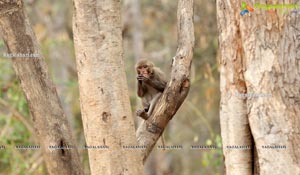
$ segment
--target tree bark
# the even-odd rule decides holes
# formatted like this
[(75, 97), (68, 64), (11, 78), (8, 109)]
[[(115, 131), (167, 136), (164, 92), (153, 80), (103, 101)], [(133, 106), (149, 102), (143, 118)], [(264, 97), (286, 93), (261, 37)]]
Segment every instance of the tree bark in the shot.
[(179, 0), (178, 5), (177, 17), (178, 39), (178, 47), (176, 55), (173, 59), (172, 66), (171, 79), (169, 82), (149, 119), (141, 123), (136, 133), (138, 140), (139, 145), (148, 147), (143, 150), (143, 161), (144, 163), (161, 135), (165, 127), (175, 114), (183, 102), (187, 95), (189, 90), (190, 85), (189, 80), (190, 69), (193, 56), (194, 40), (193, 13), (193, 0)]
[(137, 145), (136, 139), (134, 133), (134, 124), (132, 114), (130, 110), (130, 104), (124, 64), (122, 44), (122, 29), (121, 25), (120, 4), (119, 0), (104, 1), (98, 0), (94, 1), (88, 0), (74, 0), (75, 10), (73, 24), (75, 48), (79, 82), (80, 98), (82, 116), (85, 135), (87, 146), (101, 146), (105, 149), (88, 149), (90, 164), (91, 174), (98, 175), (117, 175), (121, 174), (132, 175), (139, 175), (143, 174), (141, 157), (139, 152), (126, 149), (126, 146), (133, 146)]
[[(232, 20), (236, 20), (234, 17), (238, 18), (235, 11), (231, 10), (225, 11), (219, 6), (218, 15), (220, 35), (220, 46), (222, 58), (221, 61), (221, 80), (220, 84), (221, 90), (220, 118), (221, 124), (221, 132), (223, 147), (223, 152), (225, 156), (225, 162), (226, 172), (228, 175), (232, 174), (237, 175), (252, 175), (253, 166), (252, 165), (252, 149), (248, 149), (252, 147), (252, 138), (250, 130), (249, 123), (247, 116), (247, 101), (243, 98), (241, 98), (234, 94), (245, 94), (247, 91), (243, 71), (244, 70), (243, 63), (243, 51), (240, 30), (235, 22), (229, 23), (225, 23), (222, 15), (230, 16)], [(227, 37), (222, 37), (223, 32)], [(237, 147), (241, 147), (241, 149), (235, 148)], [(234, 3), (241, 4), (236, 2)]]
[[(261, 175), (300, 174), (300, 127), (299, 129), (300, 121), (300, 90), (300, 56), (299, 47), (300, 25), (295, 14), (290, 13), (286, 14), (282, 14), (279, 10), (272, 13), (262, 9), (256, 9), (249, 15), (240, 16), (242, 1), (238, 0), (228, 1), (217, 0), (217, 12), (219, 32), (220, 32), (219, 39), (221, 54), (221, 108), (220, 113), (224, 155), (225, 157), (226, 173), (236, 175), (259, 174)], [(248, 146), (252, 149), (231, 149), (226, 146)], [(293, 3), (280, 0), (277, 4), (286, 4)], [(251, 6), (255, 4), (247, 4)]]
[[(58, 175), (72, 174), (81, 175), (83, 174), (83, 170), (79, 160), (78, 153), (74, 147), (76, 146), (69, 127), (68, 123), (57, 94), (56, 89), (49, 76), (44, 59), (41, 54), (36, 38), (27, 18), (23, 10), (23, 2), (20, 0), (16, 0), (10, 1), (1, 2), (0, 9), (0, 30), (3, 38), (8, 49), (8, 54), (37, 54), (38, 56), (34, 58), (30, 57), (24, 57), (20, 58), (15, 56), (12, 58), (13, 66), (17, 76), (20, 80), (23, 91), (27, 100), (34, 125), (44, 156), (44, 158), (49, 174)], [(74, 149), (52, 149), (48, 146), (65, 147), (69, 146)]]

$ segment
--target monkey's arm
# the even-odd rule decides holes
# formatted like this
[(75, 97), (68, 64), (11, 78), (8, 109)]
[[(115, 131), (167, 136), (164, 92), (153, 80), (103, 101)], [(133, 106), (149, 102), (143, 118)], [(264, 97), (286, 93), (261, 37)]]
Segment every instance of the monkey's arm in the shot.
[(145, 94), (147, 90), (147, 88), (146, 88), (141, 80), (138, 80), (138, 84), (137, 93), (139, 97), (143, 97)]

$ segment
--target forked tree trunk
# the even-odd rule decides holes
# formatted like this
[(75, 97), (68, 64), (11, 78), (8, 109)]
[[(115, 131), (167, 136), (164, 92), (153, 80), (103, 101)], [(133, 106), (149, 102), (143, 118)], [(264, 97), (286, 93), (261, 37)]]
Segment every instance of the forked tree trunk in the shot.
[[(135, 148), (130, 150), (122, 147), (133, 146), (137, 145), (135, 134), (134, 122), (131, 111), (127, 85), (126, 80), (122, 45), (120, 5), (120, 0), (103, 1), (99, 0), (94, 1), (88, 0), (74, 0), (75, 10), (73, 28), (79, 84), (81, 109), (85, 136), (87, 146), (95, 146), (96, 148), (88, 149), (91, 174), (96, 175), (143, 175), (141, 155)], [(103, 149), (96, 147), (102, 145)]]
[(163, 132), (168, 123), (176, 113), (179, 108), (185, 99), (188, 93), (190, 86), (190, 82), (189, 78), (192, 59), (193, 58), (194, 38), (193, 11), (194, 0), (178, 0), (177, 20), (178, 40), (178, 46), (177, 50), (176, 55), (173, 59), (172, 66), (171, 79), (168, 83), (152, 114), (149, 119), (143, 122), (139, 127), (137, 131), (137, 137), (139, 145), (148, 147), (143, 150), (143, 161), (144, 163), (151, 152), (157, 141)]
[[(227, 175), (249, 175), (256, 174), (265, 175), (300, 174), (300, 92), (300, 54), (299, 50), (300, 46), (300, 25), (297, 14), (293, 14), (287, 9), (288, 14), (283, 14), (278, 10), (271, 13), (265, 10), (260, 9), (256, 9), (249, 15), (240, 16), (242, 1), (238, 0), (227, 1), (217, 0), (217, 13), (219, 32), (219, 39), (221, 54), (221, 108), (220, 113), (223, 148)], [(279, 4), (289, 4), (293, 1), (284, 1), (280, 0), (275, 2)], [(250, 146), (253, 149), (243, 149), (238, 146)], [(253, 7), (254, 4), (247, 4)], [(237, 146), (233, 148), (227, 146)]]
[[(36, 38), (25, 14), (23, 10), (23, 2), (20, 0), (15, 1), (1, 1), (0, 6), (0, 31), (10, 54), (38, 54), (38, 57), (34, 58), (30, 57), (12, 57), (13, 66), (17, 76), (20, 80), (23, 91), (27, 100), (34, 125), (43, 152), (45, 161), (49, 174), (54, 175), (84, 175), (83, 170), (79, 160), (78, 152), (75, 148), (75, 142), (71, 135), (71, 131), (57, 94), (56, 89), (49, 76), (44, 59), (41, 54)], [(52, 149), (48, 146), (53, 146), (57, 148), (69, 146), (74, 148), (72, 149)]]

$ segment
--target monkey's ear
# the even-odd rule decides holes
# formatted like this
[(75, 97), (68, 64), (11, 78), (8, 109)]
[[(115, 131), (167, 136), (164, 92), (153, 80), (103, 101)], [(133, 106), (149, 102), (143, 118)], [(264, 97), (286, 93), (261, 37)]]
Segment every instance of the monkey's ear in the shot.
[(154, 64), (153, 63), (149, 63), (148, 66), (152, 71), (154, 67)]

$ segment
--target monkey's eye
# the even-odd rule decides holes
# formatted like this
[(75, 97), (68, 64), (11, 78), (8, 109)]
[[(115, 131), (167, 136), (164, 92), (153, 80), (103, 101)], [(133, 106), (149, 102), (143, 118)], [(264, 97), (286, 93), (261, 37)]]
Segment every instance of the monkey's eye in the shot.
[(147, 68), (147, 65), (144, 65), (143, 68)]

